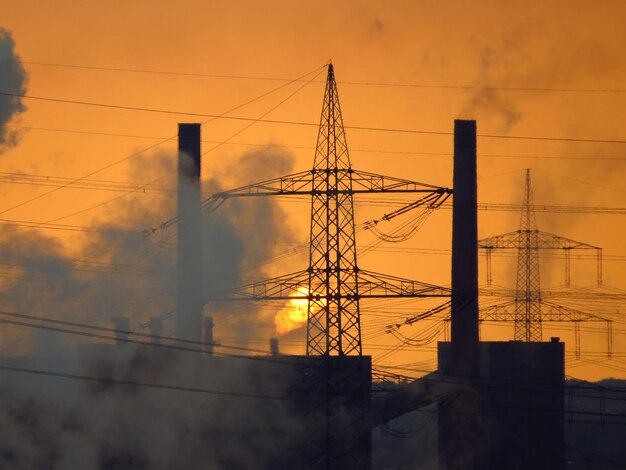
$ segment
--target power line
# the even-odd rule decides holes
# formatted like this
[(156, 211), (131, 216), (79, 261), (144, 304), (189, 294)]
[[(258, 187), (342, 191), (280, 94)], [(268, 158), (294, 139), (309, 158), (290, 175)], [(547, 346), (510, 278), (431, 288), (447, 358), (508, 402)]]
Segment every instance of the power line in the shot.
[[(179, 386), (164, 384), (117, 379), (59, 372), (42, 369), (36, 369), (13, 366), (0, 365), (0, 370), (67, 379), (82, 381), (156, 389), (181, 392), (186, 392), (242, 398), (284, 401), (301, 402), (303, 399), (280, 396), (257, 394), (252, 394), (241, 392), (206, 389), (202, 388)], [(602, 418), (624, 418), (626, 415), (576, 410), (563, 410), (569, 415), (595, 416)], [(625, 422), (605, 421), (586, 421), (569, 419), (568, 422), (591, 424), (618, 425), (625, 425)], [(509, 408), (519, 411), (554, 411), (542, 409), (519, 407)], [(412, 411), (421, 412), (438, 413), (434, 410), (418, 409)], [(486, 417), (495, 415), (484, 413), (471, 414)], [(469, 413), (456, 412), (452, 413), (465, 415)], [(310, 397), (306, 398), (307, 403), (311, 403)]]
[(144, 235), (146, 231), (138, 230), (128, 230), (112, 228), (106, 228), (74, 225), (24, 221), (20, 220), (0, 219), (0, 224), (18, 227), (43, 229), (91, 233), (118, 234), (129, 234)]
[[(259, 119), (241, 116), (230, 116), (204, 113), (200, 113), (121, 105), (45, 97), (14, 93), (0, 92), (0, 95), (51, 102), (89, 106), (123, 110), (169, 114), (241, 121), (251, 121), (272, 124), (297, 125), (312, 127), (317, 127), (320, 123), (288, 120)], [(608, 139), (572, 138), (540, 136), (523, 136), (488, 134), (477, 134), (477, 137), (503, 139), (553, 141), (598, 143), (626, 144), (626, 140)], [(439, 135), (451, 136), (454, 132), (444, 131), (436, 131), (413, 129), (390, 128), (363, 126), (356, 126), (344, 126), (345, 129), (379, 132), (390, 132), (410, 134)]]
[[(538, 383), (528, 383), (527, 381), (491, 378), (487, 378), (491, 383), (484, 382), (485, 377), (475, 376), (471, 377), (484, 381), (479, 386), (490, 388), (499, 388), (520, 390), (519, 385), (534, 385), (541, 386), (546, 384)], [(89, 336), (101, 339), (108, 339), (113, 340), (117, 338), (65, 329), (30, 324), (21, 322), (0, 319), (0, 322), (17, 326), (24, 326), (58, 332)], [(116, 340), (130, 343), (193, 352), (204, 353), (204, 350), (177, 346), (175, 345), (165, 345), (160, 343), (136, 341), (125, 338), (118, 338)], [(456, 374), (447, 374), (444, 378), (436, 378), (423, 377), (422, 380), (429, 382), (457, 385), (467, 385), (462, 381), (455, 381), (454, 377), (460, 378), (467, 377)], [(222, 356), (240, 359), (247, 359), (273, 363), (294, 366), (293, 362), (278, 359), (271, 357), (245, 356), (223, 355)], [(51, 321), (58, 323), (74, 325), (81, 325), (73, 322), (65, 322), (56, 320)], [(233, 392), (219, 392), (211, 391), (205, 393), (215, 393), (230, 394)], [(124, 330), (119, 330), (105, 329), (125, 334)], [(192, 341), (176, 340), (180, 342), (191, 343), (200, 343)], [(323, 365), (310, 365), (307, 367), (312, 367), (316, 368), (323, 367)], [(11, 314), (11, 316), (28, 317), (27, 315)], [(602, 388), (608, 391), (619, 391), (606, 387)], [(577, 394), (574, 397), (590, 397), (585, 395)], [(533, 386), (527, 391), (538, 391)], [(192, 391), (201, 392), (201, 389), (187, 390)], [(626, 399), (612, 398), (621, 401), (626, 401)], [(50, 321), (50, 319), (39, 319), (37, 320)], [(91, 325), (82, 325), (83, 329)], [(0, 312), (3, 315), (9, 314), (6, 312)], [(92, 327), (98, 329), (104, 329), (106, 328)], [(237, 348), (250, 350), (249, 348)], [(245, 394), (251, 398), (252, 395)], [(449, 380), (451, 376), (454, 380)], [(520, 382), (516, 386), (515, 382)], [(35, 316), (30, 318), (37, 319)], [(73, 376), (77, 378), (82, 376)], [(497, 382), (503, 382), (499, 385)], [(141, 385), (136, 382), (135, 385)], [(589, 398), (597, 398), (593, 396)]]
[(260, 394), (253, 394), (241, 392), (216, 390), (192, 387), (178, 386), (174, 385), (134, 381), (100, 377), (89, 376), (78, 374), (64, 373), (41, 369), (34, 369), (14, 366), (0, 365), (0, 370), (61, 378), (75, 380), (118, 385), (176, 391), (215, 395), (257, 399), (284, 401), (302, 401), (301, 399), (286, 397), (288, 396), (276, 396)]
[[(67, 183), (65, 187), (94, 175), (152, 149), (157, 147), (166, 142), (174, 139), (176, 136), (172, 136), (148, 147), (102, 167)], [(287, 83), (273, 89), (232, 108), (220, 115), (211, 115), (214, 120), (219, 117), (223, 117), (232, 112), (248, 105), (285, 87)], [(27, 204), (33, 201), (48, 195), (62, 188), (61, 187), (45, 192), (1, 211), (0, 215)], [(104, 202), (90, 208), (75, 212), (67, 216), (49, 220), (46, 222), (55, 222), (103, 205), (124, 197), (127, 193), (120, 196)], [(303, 75), (298, 78), (303, 78), (314, 73), (318, 72), (325, 67), (319, 67)], [(149, 185), (161, 179), (161, 177), (146, 184)], [(9, 96), (12, 94), (5, 94)]]
[[(80, 328), (103, 332), (113, 333), (118, 336), (110, 336), (58, 327), (54, 327), (14, 320), (0, 319), (0, 323), (75, 335), (128, 343), (197, 353), (205, 353), (204, 349), (190, 347), (196, 345), (204, 347), (208, 344), (217, 347), (222, 347), (247, 352), (266, 354), (267, 351), (237, 346), (226, 346), (215, 343), (206, 343), (199, 341), (147, 334), (62, 320), (38, 317), (31, 315), (14, 313), (0, 310), (0, 315), (31, 321), (35, 321), (76, 328)], [(288, 361), (285, 355), (283, 360), (278, 356), (243, 356), (222, 353), (221, 356), (234, 358), (269, 362), (278, 364), (293, 365), (293, 362)], [(451, 382), (450, 377), (479, 379), (483, 380), (487, 377), (458, 374), (446, 374), (446, 378), (439, 379), (427, 377), (423, 379), (427, 381), (446, 383), (462, 383), (460, 382)], [(508, 386), (515, 383), (530, 385), (546, 385), (541, 383), (529, 383), (523, 380), (488, 378), (488, 380), (505, 382)], [(142, 341), (129, 338), (130, 335), (155, 340), (163, 340), (172, 341), (180, 344), (172, 344), (149, 341)], [(606, 391), (626, 391), (626, 389), (618, 389), (603, 387)], [(432, 372), (418, 369), (411, 370), (421, 372)], [(314, 364), (309, 367), (316, 367)]]
[(533, 170), (540, 173), (556, 178), (570, 181), (589, 186), (618, 192), (622, 192), (626, 193), (626, 190), (614, 188), (585, 181), (578, 179), (560, 175), (556, 175), (545, 171), (539, 170)]
[[(173, 137), (159, 142), (141, 150), (133, 153), (123, 158), (106, 165), (96, 170), (90, 172), (78, 178), (72, 180), (60, 186), (37, 195), (0, 211), (0, 215), (4, 214), (18, 208), (30, 203), (71, 185), (119, 164), (145, 152), (152, 149), (156, 148), (165, 142), (173, 139)], [(47, 222), (54, 222), (57, 220), (51, 220)]]
[[(539, 159), (574, 160), (593, 160), (626, 161), (626, 158), (622, 157), (596, 155), (592, 156), (550, 155), (521, 155), (480, 153), (479, 158), (498, 158)], [(86, 131), (73, 129), (51, 128), (9, 124), (5, 126), (20, 129), (56, 132), (61, 132), (88, 135), (158, 140), (167, 138), (160, 136), (152, 136), (106, 132)], [(360, 152), (367, 153), (427, 156), (435, 155), (451, 157), (451, 152), (434, 152), (412, 151), (381, 149), (373, 149), (353, 148), (350, 153)], [(202, 143), (258, 147), (279, 146), (284, 148), (308, 150), (315, 150), (314, 146), (276, 144), (272, 143), (236, 142), (228, 141), (202, 140)]]
[[(552, 92), (573, 93), (601, 93), (605, 94), (618, 93), (626, 93), (626, 89), (571, 88), (559, 87), (522, 87), (500, 86), (462, 85), (425, 84), (415, 83), (374, 82), (354, 81), (337, 81), (342, 85), (410, 88), (429, 89), (487, 90), (510, 91)], [(15, 62), (29, 65), (77, 69), (90, 70), (123, 72), (130, 73), (209, 78), (268, 81), (279, 81), (286, 82), (292, 80), (284, 77), (276, 77), (230, 74), (215, 74), (192, 72), (186, 72), (115, 67), (53, 63), (4, 59), (0, 62)], [(316, 81), (322, 83), (324, 81)]]
[(0, 172), (0, 183), (20, 184), (27, 185), (65, 188), (67, 183), (71, 183), (71, 189), (80, 189), (99, 190), (123, 192), (134, 191), (146, 193), (146, 192), (171, 193), (175, 192), (176, 188), (172, 186), (145, 185), (129, 182), (83, 179), (77, 182), (75, 178), (62, 177), (49, 175), (18, 173)]
[[(130, 336), (161, 341), (170, 341), (187, 345), (204, 347), (208, 345), (247, 352), (258, 353), (266, 353), (266, 351), (243, 347), (233, 346), (223, 346), (218, 343), (210, 343), (185, 339), (154, 335), (150, 334), (104, 327), (77, 322), (47, 318), (43, 318), (32, 315), (22, 314), (0, 310), (0, 315), (27, 320), (36, 321), (58, 325), (86, 329), (95, 331), (118, 334), (123, 336), (106, 336), (72, 330), (62, 329), (58, 329), (52, 330), (63, 333), (76, 334), (83, 336), (90, 336), (100, 339), (128, 342), (143, 345), (147, 345), (187, 351), (204, 353), (205, 349), (191, 348), (172, 344), (133, 340), (125, 336)], [(41, 325), (20, 323), (15, 326), (25, 326), (34, 328), (45, 329), (51, 328)]]

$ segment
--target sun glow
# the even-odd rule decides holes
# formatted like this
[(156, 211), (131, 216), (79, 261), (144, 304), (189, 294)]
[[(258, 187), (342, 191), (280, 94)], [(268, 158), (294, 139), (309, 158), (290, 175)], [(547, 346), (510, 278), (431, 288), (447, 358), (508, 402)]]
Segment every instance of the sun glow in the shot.
[[(293, 330), (303, 327), (307, 323), (308, 305), (308, 298), (293, 298), (288, 301), (287, 305), (278, 312), (274, 320), (276, 332), (281, 335), (285, 334)], [(301, 297), (308, 296), (309, 292), (307, 288), (298, 288), (296, 296)]]

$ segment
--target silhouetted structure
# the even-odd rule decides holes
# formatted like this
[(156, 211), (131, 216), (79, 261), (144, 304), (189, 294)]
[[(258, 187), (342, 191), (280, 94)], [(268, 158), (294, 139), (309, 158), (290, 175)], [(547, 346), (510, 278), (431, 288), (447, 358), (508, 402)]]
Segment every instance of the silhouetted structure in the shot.
[(463, 391), (456, 399), (439, 407), (439, 427), (440, 467), (447, 470), (474, 469), (480, 468), (481, 459), (476, 450), (480, 438), (476, 431), (479, 426), (479, 405), (476, 399), (473, 378), (478, 374), (478, 349), (479, 345), (478, 328), (478, 270), (477, 247), (477, 212), (476, 121), (456, 120), (454, 130), (454, 161), (453, 180), (454, 186), (452, 248), (452, 297), (450, 358), (449, 367), (445, 369), (439, 368), (438, 372), (451, 376), (453, 380), (465, 384)]
[(179, 127), (178, 140), (178, 215), (176, 312), (177, 338), (198, 341), (202, 340), (202, 311), (204, 302), (202, 280), (202, 238), (200, 196), (201, 153), (201, 125), (194, 123), (190, 124), (180, 123)]
[[(558, 340), (548, 343), (478, 342), (478, 265), (476, 161), (476, 126), (474, 121), (455, 121), (452, 285), (453, 295), (451, 320), (452, 337), (450, 343), (438, 343), (438, 373), (453, 383), (457, 383), (458, 393), (454, 399), (439, 403), (438, 426), (439, 444), (439, 465), (441, 470), (559, 469), (563, 467), (563, 413), (564, 347)], [(524, 221), (531, 224), (528, 210)]]
[(491, 284), (491, 254), (494, 249), (517, 249), (517, 265), (516, 288), (513, 300), (487, 307), (481, 311), (481, 321), (514, 322), (514, 340), (519, 341), (542, 341), (543, 322), (573, 322), (575, 331), (575, 347), (576, 357), (580, 356), (580, 323), (588, 321), (603, 321), (607, 326), (608, 354), (611, 355), (612, 333), (612, 321), (590, 313), (563, 306), (553, 301), (544, 299), (541, 292), (539, 256), (540, 250), (562, 250), (565, 256), (565, 277), (566, 285), (570, 284), (570, 255), (573, 250), (592, 250), (596, 252), (597, 264), (597, 283), (600, 287), (602, 280), (602, 249), (588, 244), (546, 232), (537, 229), (530, 175), (530, 170), (526, 169), (525, 185), (519, 230), (479, 240), (478, 246), (487, 252), (487, 283)]
[[(550, 342), (481, 342), (477, 375), (471, 378), (473, 394), (462, 393), (450, 406), (440, 406), (439, 425), (440, 470), (468, 469), (493, 470), (558, 470), (564, 468), (564, 344), (556, 339)], [(445, 374), (455, 370), (450, 343), (438, 343), (438, 372)], [(453, 380), (457, 377), (452, 374), (449, 380)], [(472, 427), (464, 426), (471, 422)]]

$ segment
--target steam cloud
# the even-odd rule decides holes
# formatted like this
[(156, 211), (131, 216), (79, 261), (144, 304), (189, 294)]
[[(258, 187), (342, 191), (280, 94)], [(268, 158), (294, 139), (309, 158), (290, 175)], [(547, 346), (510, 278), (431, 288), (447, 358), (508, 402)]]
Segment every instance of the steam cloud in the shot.
[(474, 80), (475, 86), (484, 87), (472, 91), (460, 116), (475, 117), (488, 116), (496, 119), (499, 123), (500, 131), (506, 133), (521, 120), (522, 114), (517, 103), (506, 97), (498, 89), (488, 87), (498, 84), (493, 82), (494, 76), (502, 75), (504, 69), (506, 75), (511, 73), (511, 65), (507, 60), (507, 56), (498, 55), (492, 48), (484, 48), (481, 58), (480, 75)]
[[(100, 468), (105, 469), (206, 467), (211, 468), (277, 468), (273, 462), (279, 447), (294, 435), (293, 423), (280, 401), (222, 397), (97, 382), (85, 382), (0, 371), (3, 386), (0, 392), (0, 468)], [(109, 209), (109, 217), (94, 223), (103, 232), (86, 234), (83, 247), (72, 253), (58, 241), (33, 230), (7, 225), (0, 234), (0, 261), (6, 271), (0, 283), (1, 310), (108, 327), (112, 316), (130, 316), (131, 327), (175, 309), (175, 250), (160, 247), (131, 229), (144, 229), (172, 216), (175, 210), (175, 198), (170, 193), (160, 196), (139, 194), (123, 199)], [(178, 386), (282, 396), (287, 379), (284, 369), (262, 376), (249, 361), (234, 359), (225, 364), (218, 356), (210, 368), (201, 354), (191, 352), (176, 354), (156, 348), (140, 348), (129, 344), (116, 346), (68, 334), (2, 325), (0, 339), (4, 354), (1, 363), (16, 366), (81, 374), (108, 379), (170, 384)], [(205, 296), (231, 289), (248, 280), (265, 276), (263, 264), (275, 255), (274, 242), (289, 241), (291, 236), (282, 209), (272, 200), (232, 200), (227, 201), (219, 210), (204, 216)], [(273, 318), (264, 318), (252, 305), (209, 305), (219, 335), (269, 337), (274, 329)], [(234, 163), (241, 185), (291, 171), (292, 157), (277, 146), (246, 154)], [(175, 175), (175, 155), (157, 152), (136, 162), (134, 173), (147, 181), (168, 171)], [(225, 174), (216, 174), (205, 183), (205, 190), (228, 189), (224, 180)], [(165, 335), (173, 334), (173, 318), (164, 321)], [(241, 435), (253, 437), (243, 453)], [(267, 425), (273, 428), (272, 442), (266, 432)], [(225, 445), (225, 436), (240, 436)]]
[[(18, 57), (15, 52), (15, 43), (10, 32), (0, 28), (0, 92), (12, 94), (25, 94), (27, 79), (26, 73)], [(19, 133), (7, 129), (7, 124), (18, 114), (24, 112), (26, 108), (20, 97), (0, 95), (0, 153), (5, 149), (16, 145), (19, 137)]]

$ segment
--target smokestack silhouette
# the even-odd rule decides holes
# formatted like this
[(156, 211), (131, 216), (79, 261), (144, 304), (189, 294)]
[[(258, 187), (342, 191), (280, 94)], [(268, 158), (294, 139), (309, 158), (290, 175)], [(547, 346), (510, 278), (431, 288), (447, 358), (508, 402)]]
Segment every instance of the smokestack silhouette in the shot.
[(204, 318), (204, 343), (205, 351), (207, 355), (213, 355), (214, 353), (215, 342), (214, 337), (214, 322), (212, 316), (208, 316)]
[(180, 123), (178, 137), (178, 218), (177, 272), (176, 316), (177, 338), (182, 339), (201, 341), (202, 335), (202, 317), (203, 303), (202, 280), (202, 236), (200, 194), (201, 154), (201, 125), (196, 123), (190, 124)]
[(278, 355), (280, 354), (279, 349), (279, 339), (277, 338), (271, 338), (270, 341), (270, 354), (273, 355)]
[(478, 328), (478, 257), (477, 234), (477, 166), (476, 143), (476, 120), (455, 120), (454, 136), (453, 205), (452, 268), (452, 301), (451, 324), (451, 348), (453, 373), (468, 375), (472, 375), (475, 370), (478, 354), (479, 333)]
[(448, 348), (446, 343), (439, 343), (439, 371), (452, 376), (455, 381), (466, 384), (461, 394), (450, 403), (439, 405), (438, 424), (439, 468), (443, 470), (492, 469), (481, 464), (484, 460), (484, 449), (488, 447), (481, 439), (484, 428), (478, 394), (480, 390), (475, 383), (479, 374), (478, 293), (477, 222), (476, 122), (472, 120), (455, 120), (454, 136), (453, 205), (451, 340)]
[(15, 51), (15, 43), (10, 32), (7, 31), (0, 27), (0, 90), (8, 94), (0, 95), (0, 152), (17, 144), (18, 134), (5, 126), (18, 114), (24, 112), (26, 108), (21, 97), (17, 96), (12, 96), (9, 94), (20, 95), (26, 94), (27, 75), (19, 58)]

